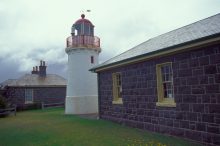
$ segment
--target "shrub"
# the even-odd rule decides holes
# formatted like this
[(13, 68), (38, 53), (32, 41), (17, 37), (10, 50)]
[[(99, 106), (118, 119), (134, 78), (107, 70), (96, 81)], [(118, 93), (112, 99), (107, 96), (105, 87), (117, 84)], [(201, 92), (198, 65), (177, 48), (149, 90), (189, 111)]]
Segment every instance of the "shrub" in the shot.
[[(2, 112), (1, 109), (4, 109), (7, 108), (7, 102), (6, 102), (5, 97), (2, 96), (2, 95), (0, 95), (0, 113)], [(0, 118), (8, 116), (8, 114), (0, 114)]]
[(4, 98), (1, 94), (0, 97), (0, 109), (5, 109), (7, 106), (7, 102), (6, 104), (5, 96)]

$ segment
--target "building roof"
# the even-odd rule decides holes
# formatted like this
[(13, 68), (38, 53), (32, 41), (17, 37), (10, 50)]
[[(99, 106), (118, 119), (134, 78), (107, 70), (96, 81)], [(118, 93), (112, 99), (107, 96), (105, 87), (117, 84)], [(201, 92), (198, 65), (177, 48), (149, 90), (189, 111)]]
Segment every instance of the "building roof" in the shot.
[(159, 52), (174, 48), (178, 46), (185, 45), (194, 42), (201, 41), (205, 39), (215, 37), (219, 37), (220, 35), (220, 13), (215, 15), (199, 21), (191, 24), (172, 31), (166, 33), (153, 38), (146, 41), (138, 45), (123, 53), (112, 58), (101, 64), (96, 66), (89, 70), (94, 71), (107, 67), (110, 67), (118, 63), (124, 62), (129, 60), (130, 61), (137, 58), (141, 56), (152, 54), (156, 54)]
[(20, 87), (34, 87), (57, 86), (66, 86), (67, 82), (64, 78), (58, 75), (52, 74), (47, 74), (46, 77), (40, 77), (39, 75), (35, 74), (25, 74), (24, 76), (20, 77), (21, 78), (15, 80), (13, 79), (7, 80), (1, 84), (5, 83), (4, 84), (3, 86), (7, 86)]
[(18, 80), (15, 79), (9, 79), (1, 83), (0, 84), (1, 89), (4, 89), (4, 87), (9, 85), (12, 84)]

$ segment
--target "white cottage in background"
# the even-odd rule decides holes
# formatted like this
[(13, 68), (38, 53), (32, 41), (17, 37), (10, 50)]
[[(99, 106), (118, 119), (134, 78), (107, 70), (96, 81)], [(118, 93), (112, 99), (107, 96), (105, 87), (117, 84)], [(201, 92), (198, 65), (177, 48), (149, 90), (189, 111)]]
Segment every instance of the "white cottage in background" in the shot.
[(100, 44), (100, 39), (94, 35), (94, 25), (87, 19), (85, 19), (85, 15), (83, 13), (80, 19), (75, 22), (72, 26), (71, 32), (71, 36), (67, 38), (67, 46), (65, 50), (68, 55), (68, 78), (66, 98), (65, 114), (89, 114), (98, 112), (98, 98), (97, 79), (97, 75), (89, 71), (90, 68), (92, 68), (98, 64), (98, 56), (101, 51)]

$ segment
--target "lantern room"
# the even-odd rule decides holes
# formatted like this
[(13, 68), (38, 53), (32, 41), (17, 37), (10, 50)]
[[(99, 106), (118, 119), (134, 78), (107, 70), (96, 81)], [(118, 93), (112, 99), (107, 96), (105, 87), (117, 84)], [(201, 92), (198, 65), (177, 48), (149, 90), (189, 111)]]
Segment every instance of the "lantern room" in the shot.
[(72, 26), (71, 32), (72, 36), (79, 35), (95, 36), (94, 35), (94, 25), (87, 19), (85, 19), (85, 15), (83, 13), (81, 16), (81, 19), (77, 20)]
[(95, 49), (99, 48), (98, 51), (101, 51), (100, 46), (100, 39), (98, 37), (94, 36), (94, 26), (91, 22), (90, 20), (86, 19), (84, 14), (82, 14), (80, 19), (79, 19), (72, 25), (71, 30), (71, 36), (67, 38), (67, 48), (77, 48), (81, 47), (86, 48), (90, 48), (92, 49), (97, 48)]

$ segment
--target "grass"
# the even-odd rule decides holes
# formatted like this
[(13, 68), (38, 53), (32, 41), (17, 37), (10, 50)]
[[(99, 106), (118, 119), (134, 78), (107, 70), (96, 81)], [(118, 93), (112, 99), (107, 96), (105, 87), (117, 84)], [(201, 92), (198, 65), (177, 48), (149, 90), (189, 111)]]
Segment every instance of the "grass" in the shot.
[(57, 109), (36, 110), (21, 112), (18, 113), (17, 116), (10, 116), (6, 118), (0, 118), (0, 146), (66, 146), (196, 146), (196, 144), (179, 138), (176, 138), (148, 132), (124, 126), (118, 124), (103, 120), (95, 120), (82, 118), (77, 116), (69, 115), (64, 115), (64, 111), (61, 107)]

